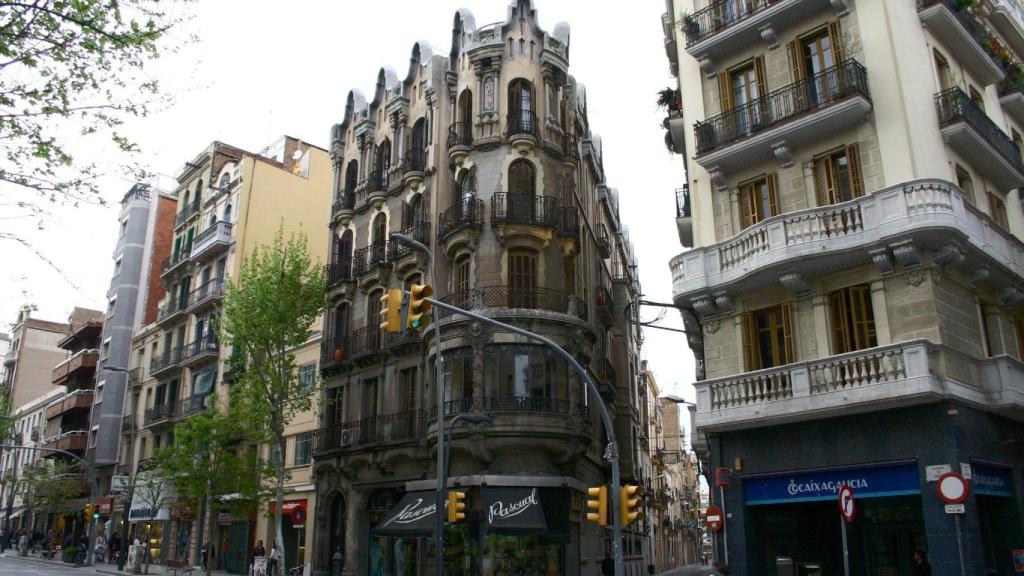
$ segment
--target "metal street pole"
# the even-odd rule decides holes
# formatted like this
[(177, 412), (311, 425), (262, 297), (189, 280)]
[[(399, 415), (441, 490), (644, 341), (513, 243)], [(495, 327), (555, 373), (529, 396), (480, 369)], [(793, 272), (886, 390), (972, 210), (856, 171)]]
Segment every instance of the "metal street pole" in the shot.
[[(443, 474), (446, 469), (445, 459), (443, 425), (444, 417), (444, 394), (442, 344), (439, 322), (434, 321), (435, 339), (435, 380), (437, 403), (437, 458), (436, 462), (437, 476), (437, 483), (435, 499), (435, 524), (434, 529), (435, 551), (435, 576), (443, 576), (444, 528), (444, 520), (441, 513), (443, 506), (446, 481)], [(427, 246), (411, 237), (400, 233), (391, 233), (390, 238), (419, 252), (426, 257), (429, 270), (431, 283), (437, 284), (437, 279), (433, 255)]]
[(625, 576), (622, 549), (622, 526), (619, 511), (620, 473), (618, 450), (610, 415), (597, 387), (586, 371), (573, 356), (553, 341), (545, 337), (514, 326), (497, 321), (491, 318), (450, 305), (431, 298), (425, 298), (436, 307), (498, 327), (518, 335), (541, 342), (571, 365), (586, 384), (590, 397), (595, 399), (605, 428), (608, 443), (605, 458), (610, 462), (612, 475), (610, 489), (611, 513), (613, 517), (612, 547), (615, 569), (614, 576)]
[[(135, 478), (133, 477), (129, 483), (127, 496), (123, 508), (122, 529), (121, 531), (122, 535), (118, 553), (118, 570), (123, 572), (126, 561), (126, 551), (128, 546), (130, 505), (134, 494), (134, 490)], [(121, 367), (111, 366), (104, 366), (104, 370), (124, 373), (127, 377), (129, 392), (135, 383), (130, 370)], [(118, 460), (118, 467), (120, 473), (120, 460)], [(128, 393), (124, 397), (131, 397)], [(134, 410), (132, 416), (135, 417)]]
[[(90, 501), (94, 499), (95, 495), (98, 491), (98, 480), (94, 469), (91, 464), (81, 457), (71, 452), (59, 449), (44, 448), (38, 447), (19, 446), (8, 444), (0, 444), (0, 449), (26, 450), (33, 451), (54, 453), (58, 453), (69, 456), (82, 464), (91, 481), (90, 484)], [(88, 543), (89, 549), (87, 552), (86, 565), (92, 565), (93, 560), (95, 541), (95, 533), (90, 525)]]

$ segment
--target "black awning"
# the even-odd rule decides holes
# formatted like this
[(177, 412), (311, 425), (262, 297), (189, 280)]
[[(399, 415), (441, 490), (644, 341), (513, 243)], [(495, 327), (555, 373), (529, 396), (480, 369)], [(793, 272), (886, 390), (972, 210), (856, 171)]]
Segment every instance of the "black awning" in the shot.
[(432, 534), (434, 529), (436, 503), (434, 491), (419, 491), (408, 493), (390, 510), (386, 518), (371, 530), (374, 535), (404, 537), (428, 536)]
[(489, 532), (521, 535), (542, 534), (548, 529), (538, 489), (527, 487), (484, 487), (485, 511)]

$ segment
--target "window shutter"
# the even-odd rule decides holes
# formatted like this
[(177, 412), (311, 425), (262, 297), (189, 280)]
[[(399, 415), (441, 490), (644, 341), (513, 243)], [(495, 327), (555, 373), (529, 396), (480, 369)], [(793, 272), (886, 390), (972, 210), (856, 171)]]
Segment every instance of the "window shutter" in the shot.
[(856, 143), (847, 146), (845, 151), (848, 163), (848, 172), (850, 180), (850, 188), (854, 198), (858, 198), (864, 195), (863, 175), (859, 155), (859, 147)]
[(834, 61), (836, 66), (842, 63), (843, 59), (842, 52), (842, 36), (838, 20), (828, 23), (828, 33)]
[(754, 223), (755, 214), (754, 201), (754, 185), (745, 185), (740, 190), (741, 227), (744, 229), (750, 226)]
[(722, 113), (732, 110), (733, 107), (731, 82), (732, 78), (732, 73), (727, 72), (718, 74), (719, 84), (719, 95)]
[(401, 211), (401, 229), (405, 230), (411, 227), (413, 223), (413, 215), (412, 206), (403, 201)]
[(748, 312), (742, 314), (741, 319), (741, 326), (743, 345), (743, 367), (744, 371), (752, 371), (759, 369), (756, 353), (756, 340), (757, 334), (753, 314)]
[(782, 360), (784, 364), (789, 364), (795, 362), (796, 358), (796, 354), (793, 325), (792, 322), (792, 306), (787, 303), (781, 305), (780, 309), (782, 317), (782, 321), (784, 344), (783, 356)]
[(792, 81), (797, 82), (805, 78), (803, 52), (801, 43), (798, 39), (789, 43), (787, 48), (790, 64)]
[(853, 341), (855, 350), (861, 350), (876, 346), (876, 340), (874, 329), (873, 312), (870, 299), (870, 286), (860, 285), (849, 288), (853, 327)]
[(777, 191), (777, 174), (773, 173), (767, 177), (767, 184), (769, 197), (768, 202), (770, 207), (771, 213), (765, 216), (766, 218), (780, 214), (779, 209)]
[(819, 208), (830, 204), (830, 191), (831, 184), (827, 172), (830, 159), (826, 157), (815, 161), (814, 166), (814, 172), (816, 196)]
[[(841, 354), (851, 351), (848, 322), (849, 315), (844, 291), (837, 291), (830, 294), (830, 304), (832, 315), (833, 343), (833, 354)], [(819, 356), (823, 356), (825, 351), (819, 351)]]

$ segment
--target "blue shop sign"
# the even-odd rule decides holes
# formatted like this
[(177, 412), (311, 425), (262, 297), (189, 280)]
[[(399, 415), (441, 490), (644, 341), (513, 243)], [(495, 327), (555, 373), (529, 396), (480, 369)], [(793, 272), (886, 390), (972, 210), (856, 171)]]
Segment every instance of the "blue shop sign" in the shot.
[(919, 473), (915, 463), (899, 463), (841, 469), (815, 470), (743, 479), (744, 502), (748, 505), (758, 505), (797, 502), (819, 501), (836, 499), (839, 486), (845, 482), (852, 487), (856, 498), (912, 495), (921, 493)]
[(983, 495), (1005, 497), (1012, 497), (1012, 473), (1010, 468), (977, 463), (972, 463), (972, 478), (971, 483), (976, 494)]

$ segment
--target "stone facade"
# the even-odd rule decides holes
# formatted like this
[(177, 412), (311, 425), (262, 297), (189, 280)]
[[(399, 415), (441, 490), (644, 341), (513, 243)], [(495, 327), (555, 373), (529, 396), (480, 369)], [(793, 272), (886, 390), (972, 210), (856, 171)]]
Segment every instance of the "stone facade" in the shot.
[[(332, 129), (332, 158), (335, 170), (329, 293), (321, 364), (324, 374), (321, 425), (313, 441), (317, 495), (313, 573), (329, 574), (336, 551), (344, 556), (344, 575), (377, 570), (425, 574), (433, 571), (433, 548), (425, 532), (404, 538), (373, 532), (403, 495), (436, 488), (437, 384), (433, 375), (438, 344), (433, 331), (380, 334), (377, 301), (385, 289), (427, 282), (441, 300), (544, 335), (572, 353), (596, 381), (614, 419), (625, 481), (648, 481), (631, 440), (640, 435), (639, 332), (626, 308), (639, 293), (633, 250), (618, 219), (618, 193), (605, 184), (600, 141), (587, 122), (585, 90), (568, 72), (569, 26), (559, 23), (550, 34), (540, 29), (530, 0), (512, 2), (505, 22), (478, 28), (468, 10), (456, 13), (450, 56), (435, 55), (426, 43), (414, 44), (410, 67), (404, 78), (382, 68), (372, 100), (355, 91), (349, 93), (344, 120)], [(602, 428), (592, 399), (571, 369), (536, 343), (492, 327), (434, 309), (430, 320), (440, 323), (445, 392), (444, 415), (488, 415), (491, 423), (455, 427), (448, 486), (464, 486), (469, 495), (469, 524), (449, 528), (446, 571), (453, 574), (515, 569), (494, 553), (499, 535), (487, 535), (482, 501), (491, 486), (539, 490), (550, 536), (530, 536), (519, 545), (532, 550), (529, 562), (558, 574), (596, 574), (607, 551), (602, 529), (580, 520), (584, 488), (606, 481)], [(629, 566), (639, 570), (648, 560), (644, 523), (627, 528), (625, 550)], [(425, 258), (388, 237), (398, 231), (427, 245), (438, 276), (432, 277)]]

